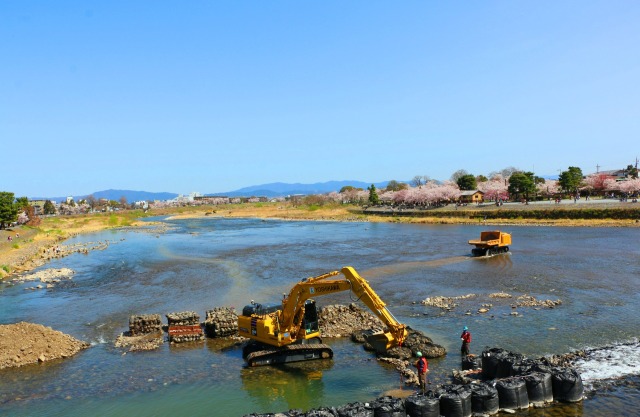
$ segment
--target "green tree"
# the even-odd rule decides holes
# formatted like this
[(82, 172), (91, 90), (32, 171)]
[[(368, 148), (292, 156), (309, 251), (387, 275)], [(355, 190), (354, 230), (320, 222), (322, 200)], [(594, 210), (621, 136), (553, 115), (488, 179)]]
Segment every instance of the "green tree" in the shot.
[(489, 181), (488, 180), (488, 178), (486, 176), (482, 175), (478, 175), (477, 177), (476, 175), (476, 183), (483, 182)]
[(46, 216), (47, 215), (55, 214), (55, 207), (53, 203), (49, 200), (46, 200), (43, 207), (43, 212)]
[(558, 181), (559, 184), (564, 191), (569, 193), (576, 194), (583, 180), (583, 174), (581, 169), (577, 167), (569, 167), (567, 171), (563, 171), (560, 175)]
[(377, 193), (376, 188), (374, 184), (371, 185), (371, 186), (366, 189), (369, 190), (369, 196), (368, 200), (371, 205), (378, 205), (379, 203), (379, 197)]
[(15, 203), (17, 207), (18, 210), (23, 210), (29, 207), (29, 202), (28, 197), (24, 196), (25, 197), (21, 197), (17, 198)]
[(638, 177), (638, 169), (632, 165), (628, 165), (626, 169), (624, 170), (627, 176), (629, 176), (634, 179), (637, 179)]
[(471, 174), (466, 174), (459, 177), (456, 182), (460, 190), (473, 190), (477, 188), (477, 184), (475, 176)]
[(531, 172), (514, 172), (509, 178), (509, 182), (508, 191), (510, 195), (515, 196), (515, 199), (520, 199), (521, 195), (522, 196), (529, 201), (531, 195), (535, 192), (535, 185), (534, 174)]
[(19, 211), (18, 206), (14, 201), (14, 193), (8, 192), (0, 192), (0, 228), (4, 228), (12, 222), (17, 221), (18, 211)]
[(363, 189), (359, 188), (353, 186), (347, 185), (348, 186), (344, 186), (340, 189), (339, 193), (344, 193), (344, 192), (361, 190)]
[(399, 182), (395, 180), (392, 180), (388, 182), (386, 189), (386, 191), (397, 191), (408, 188), (408, 185), (404, 183)]

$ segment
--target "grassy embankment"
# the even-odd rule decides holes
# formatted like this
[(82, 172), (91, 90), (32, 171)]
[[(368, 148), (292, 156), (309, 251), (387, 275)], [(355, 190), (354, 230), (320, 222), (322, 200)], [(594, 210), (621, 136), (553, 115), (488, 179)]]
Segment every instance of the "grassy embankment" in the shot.
[[(66, 239), (77, 234), (94, 232), (110, 228), (134, 226), (138, 224), (138, 219), (145, 214), (141, 211), (125, 211), (116, 213), (96, 213), (84, 215), (60, 216), (42, 218), (40, 223), (37, 227), (23, 225), (0, 231), (0, 279), (10, 274), (24, 272), (40, 265), (38, 260), (47, 248), (52, 247)], [(10, 235), (12, 240), (7, 240)]]
[(163, 213), (170, 215), (174, 218), (188, 218), (212, 216), (223, 217), (250, 217), (292, 220), (358, 221), (371, 222), (388, 222), (438, 224), (473, 224), (484, 223), (488, 225), (530, 225), (596, 227), (629, 227), (640, 226), (640, 205), (614, 202), (600, 205), (556, 205), (552, 203), (531, 205), (515, 204), (498, 207), (490, 204), (482, 206), (471, 205), (457, 208), (449, 206), (432, 209), (404, 210), (392, 210), (388, 208), (373, 208), (363, 209), (357, 206), (336, 204), (320, 206), (294, 205), (287, 203), (265, 203), (230, 205), (211, 207), (189, 207), (169, 210)]
[[(524, 205), (514, 204), (497, 207), (493, 205), (480, 206), (470, 205), (456, 209), (452, 206), (431, 209), (415, 210), (363, 209), (357, 206), (333, 204), (327, 205), (296, 205), (280, 202), (272, 203), (234, 204), (217, 206), (178, 207), (154, 210), (144, 213), (140, 210), (44, 218), (38, 227), (21, 226), (8, 230), (0, 230), (0, 278), (12, 273), (25, 271), (40, 265), (36, 261), (43, 251), (76, 234), (89, 233), (111, 228), (138, 226), (142, 217), (165, 215), (175, 218), (219, 217), (236, 218), (249, 217), (271, 219), (296, 220), (386, 222), (436, 224), (482, 224), (498, 226), (507, 225), (571, 226), (584, 227), (640, 227), (640, 204), (610, 202), (612, 203), (588, 205), (567, 203), (563, 205), (547, 204)], [(14, 238), (10, 243), (6, 238), (10, 235)], [(20, 233), (20, 238), (15, 238), (16, 233)]]

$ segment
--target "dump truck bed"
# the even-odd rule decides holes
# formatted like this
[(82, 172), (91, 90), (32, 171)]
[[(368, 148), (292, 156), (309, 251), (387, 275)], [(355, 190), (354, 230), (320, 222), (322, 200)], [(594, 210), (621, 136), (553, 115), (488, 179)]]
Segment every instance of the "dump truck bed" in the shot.
[(467, 242), (471, 245), (475, 245), (477, 247), (488, 247), (499, 246), (500, 244), (500, 240), (498, 239), (486, 240), (477, 239), (475, 240), (470, 240)]

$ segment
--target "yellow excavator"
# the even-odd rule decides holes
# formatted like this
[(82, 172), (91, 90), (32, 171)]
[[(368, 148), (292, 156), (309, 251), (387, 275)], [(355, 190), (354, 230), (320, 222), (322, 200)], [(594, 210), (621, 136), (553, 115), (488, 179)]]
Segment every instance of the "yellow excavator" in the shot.
[[(267, 304), (260, 304), (253, 301), (243, 308), (242, 315), (238, 316), (238, 335), (252, 339), (243, 349), (243, 356), (249, 366), (259, 366), (317, 359), (333, 358), (333, 352), (329, 346), (322, 343), (318, 321), (318, 315), (315, 301), (310, 298), (349, 290), (370, 309), (387, 327), (387, 331), (372, 332), (364, 337), (377, 352), (383, 352), (392, 347), (401, 345), (407, 336), (406, 325), (399, 323), (364, 278), (359, 275), (353, 267), (347, 266), (338, 271), (304, 279), (294, 285), (288, 295), (285, 294), (281, 303)], [(335, 278), (342, 273), (343, 277)]]

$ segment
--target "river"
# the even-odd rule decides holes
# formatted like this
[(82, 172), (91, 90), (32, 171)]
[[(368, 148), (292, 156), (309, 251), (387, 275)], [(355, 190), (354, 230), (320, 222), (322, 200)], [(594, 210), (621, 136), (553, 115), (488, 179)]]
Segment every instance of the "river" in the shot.
[[(398, 373), (349, 340), (327, 340), (334, 350), (333, 360), (251, 369), (244, 367), (240, 347), (223, 345), (215, 341), (172, 346), (166, 343), (154, 352), (126, 352), (113, 346), (117, 336), (128, 329), (129, 315), (162, 314), (184, 311), (196, 311), (204, 321), (205, 311), (218, 306), (233, 306), (240, 311), (250, 300), (276, 302), (296, 281), (350, 265), (366, 278), (399, 320), (425, 333), (449, 351), (446, 357), (430, 361), (432, 383), (447, 382), (452, 370), (460, 367), (459, 334), (466, 324), (473, 334), (472, 352), (478, 354), (486, 347), (501, 347), (533, 358), (588, 348), (610, 347), (609, 353), (581, 365), (587, 387), (594, 387), (582, 403), (521, 412), (525, 416), (613, 416), (638, 414), (640, 403), (640, 350), (638, 346), (640, 299), (640, 228), (580, 228), (505, 226), (501, 229), (513, 234), (512, 253), (484, 259), (471, 258), (467, 240), (477, 238), (486, 227), (344, 222), (291, 222), (270, 220), (206, 218), (168, 221), (171, 227), (162, 233), (152, 230), (114, 230), (76, 237), (64, 243), (109, 241), (108, 249), (58, 259), (40, 268), (68, 267), (77, 271), (73, 278), (50, 289), (26, 291), (33, 283), (14, 285), (0, 284), (0, 324), (25, 321), (43, 324), (91, 343), (92, 347), (69, 359), (0, 371), (0, 414), (7, 416), (170, 416), (240, 416), (253, 412), (272, 412), (340, 405), (355, 401), (368, 401), (402, 386)], [(554, 309), (519, 307), (512, 316), (514, 299), (492, 299), (487, 295), (497, 292), (563, 301)], [(438, 295), (453, 297), (474, 293), (449, 312), (420, 304), (421, 299)], [(316, 300), (319, 305), (351, 303), (348, 292)], [(487, 314), (476, 312), (482, 304), (492, 304)]]

